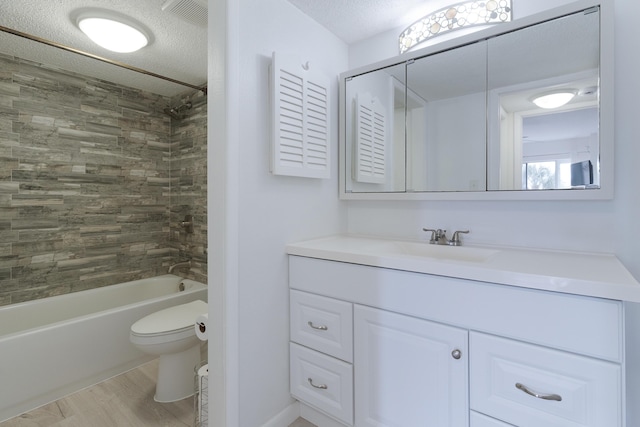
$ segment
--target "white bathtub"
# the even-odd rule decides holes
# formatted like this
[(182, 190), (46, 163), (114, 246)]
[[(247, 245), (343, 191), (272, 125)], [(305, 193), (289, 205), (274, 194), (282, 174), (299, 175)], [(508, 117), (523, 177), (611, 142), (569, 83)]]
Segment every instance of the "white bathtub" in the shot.
[[(139, 319), (161, 309), (199, 299), (207, 302), (207, 288), (204, 284), (172, 275), (165, 275), (23, 303), (0, 307), (0, 422), (78, 390), (124, 372), (153, 358), (136, 349), (129, 341), (130, 326)], [(185, 291), (179, 291), (180, 282), (184, 283)]]

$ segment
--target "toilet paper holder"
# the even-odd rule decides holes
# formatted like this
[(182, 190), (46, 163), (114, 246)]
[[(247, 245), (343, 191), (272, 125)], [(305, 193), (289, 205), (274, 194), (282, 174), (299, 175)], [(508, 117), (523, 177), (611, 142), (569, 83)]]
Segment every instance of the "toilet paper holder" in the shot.
[(206, 329), (206, 324), (203, 322), (197, 322), (197, 324), (201, 333), (205, 333)]

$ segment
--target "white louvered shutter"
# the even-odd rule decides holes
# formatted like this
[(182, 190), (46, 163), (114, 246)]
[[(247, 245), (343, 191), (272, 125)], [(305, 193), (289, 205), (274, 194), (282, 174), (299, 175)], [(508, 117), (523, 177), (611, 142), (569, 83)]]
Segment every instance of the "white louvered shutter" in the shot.
[(358, 93), (356, 97), (356, 119), (355, 134), (354, 180), (358, 182), (380, 184), (385, 183), (386, 161), (386, 142), (387, 122), (385, 109), (378, 99), (373, 97), (368, 93)]
[(330, 178), (330, 147), (329, 80), (326, 76), (306, 65), (295, 55), (283, 55), (274, 53), (273, 57), (271, 78), (273, 125), (271, 170), (273, 174), (315, 178)]

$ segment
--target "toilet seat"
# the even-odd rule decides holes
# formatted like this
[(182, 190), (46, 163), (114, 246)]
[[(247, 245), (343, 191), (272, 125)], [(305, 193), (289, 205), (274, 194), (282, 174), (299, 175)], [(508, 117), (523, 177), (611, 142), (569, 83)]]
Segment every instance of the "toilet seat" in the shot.
[(194, 326), (196, 318), (201, 314), (206, 313), (208, 309), (207, 303), (197, 300), (192, 302), (164, 309), (148, 315), (134, 323), (131, 327), (130, 335), (132, 342), (143, 344), (152, 344), (155, 342), (165, 342), (169, 336), (174, 340), (189, 338), (195, 335), (195, 331)]

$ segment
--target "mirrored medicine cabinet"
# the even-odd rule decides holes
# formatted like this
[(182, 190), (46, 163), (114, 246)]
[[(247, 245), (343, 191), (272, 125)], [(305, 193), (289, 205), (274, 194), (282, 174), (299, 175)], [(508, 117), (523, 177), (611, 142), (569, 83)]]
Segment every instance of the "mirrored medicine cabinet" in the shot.
[[(345, 199), (451, 200), (496, 199), (500, 200), (607, 199), (613, 194), (613, 49), (609, 11), (596, 1), (583, 1), (515, 21), (345, 73), (340, 76), (340, 196)], [(537, 105), (537, 98), (563, 92), (570, 100), (562, 106)]]

